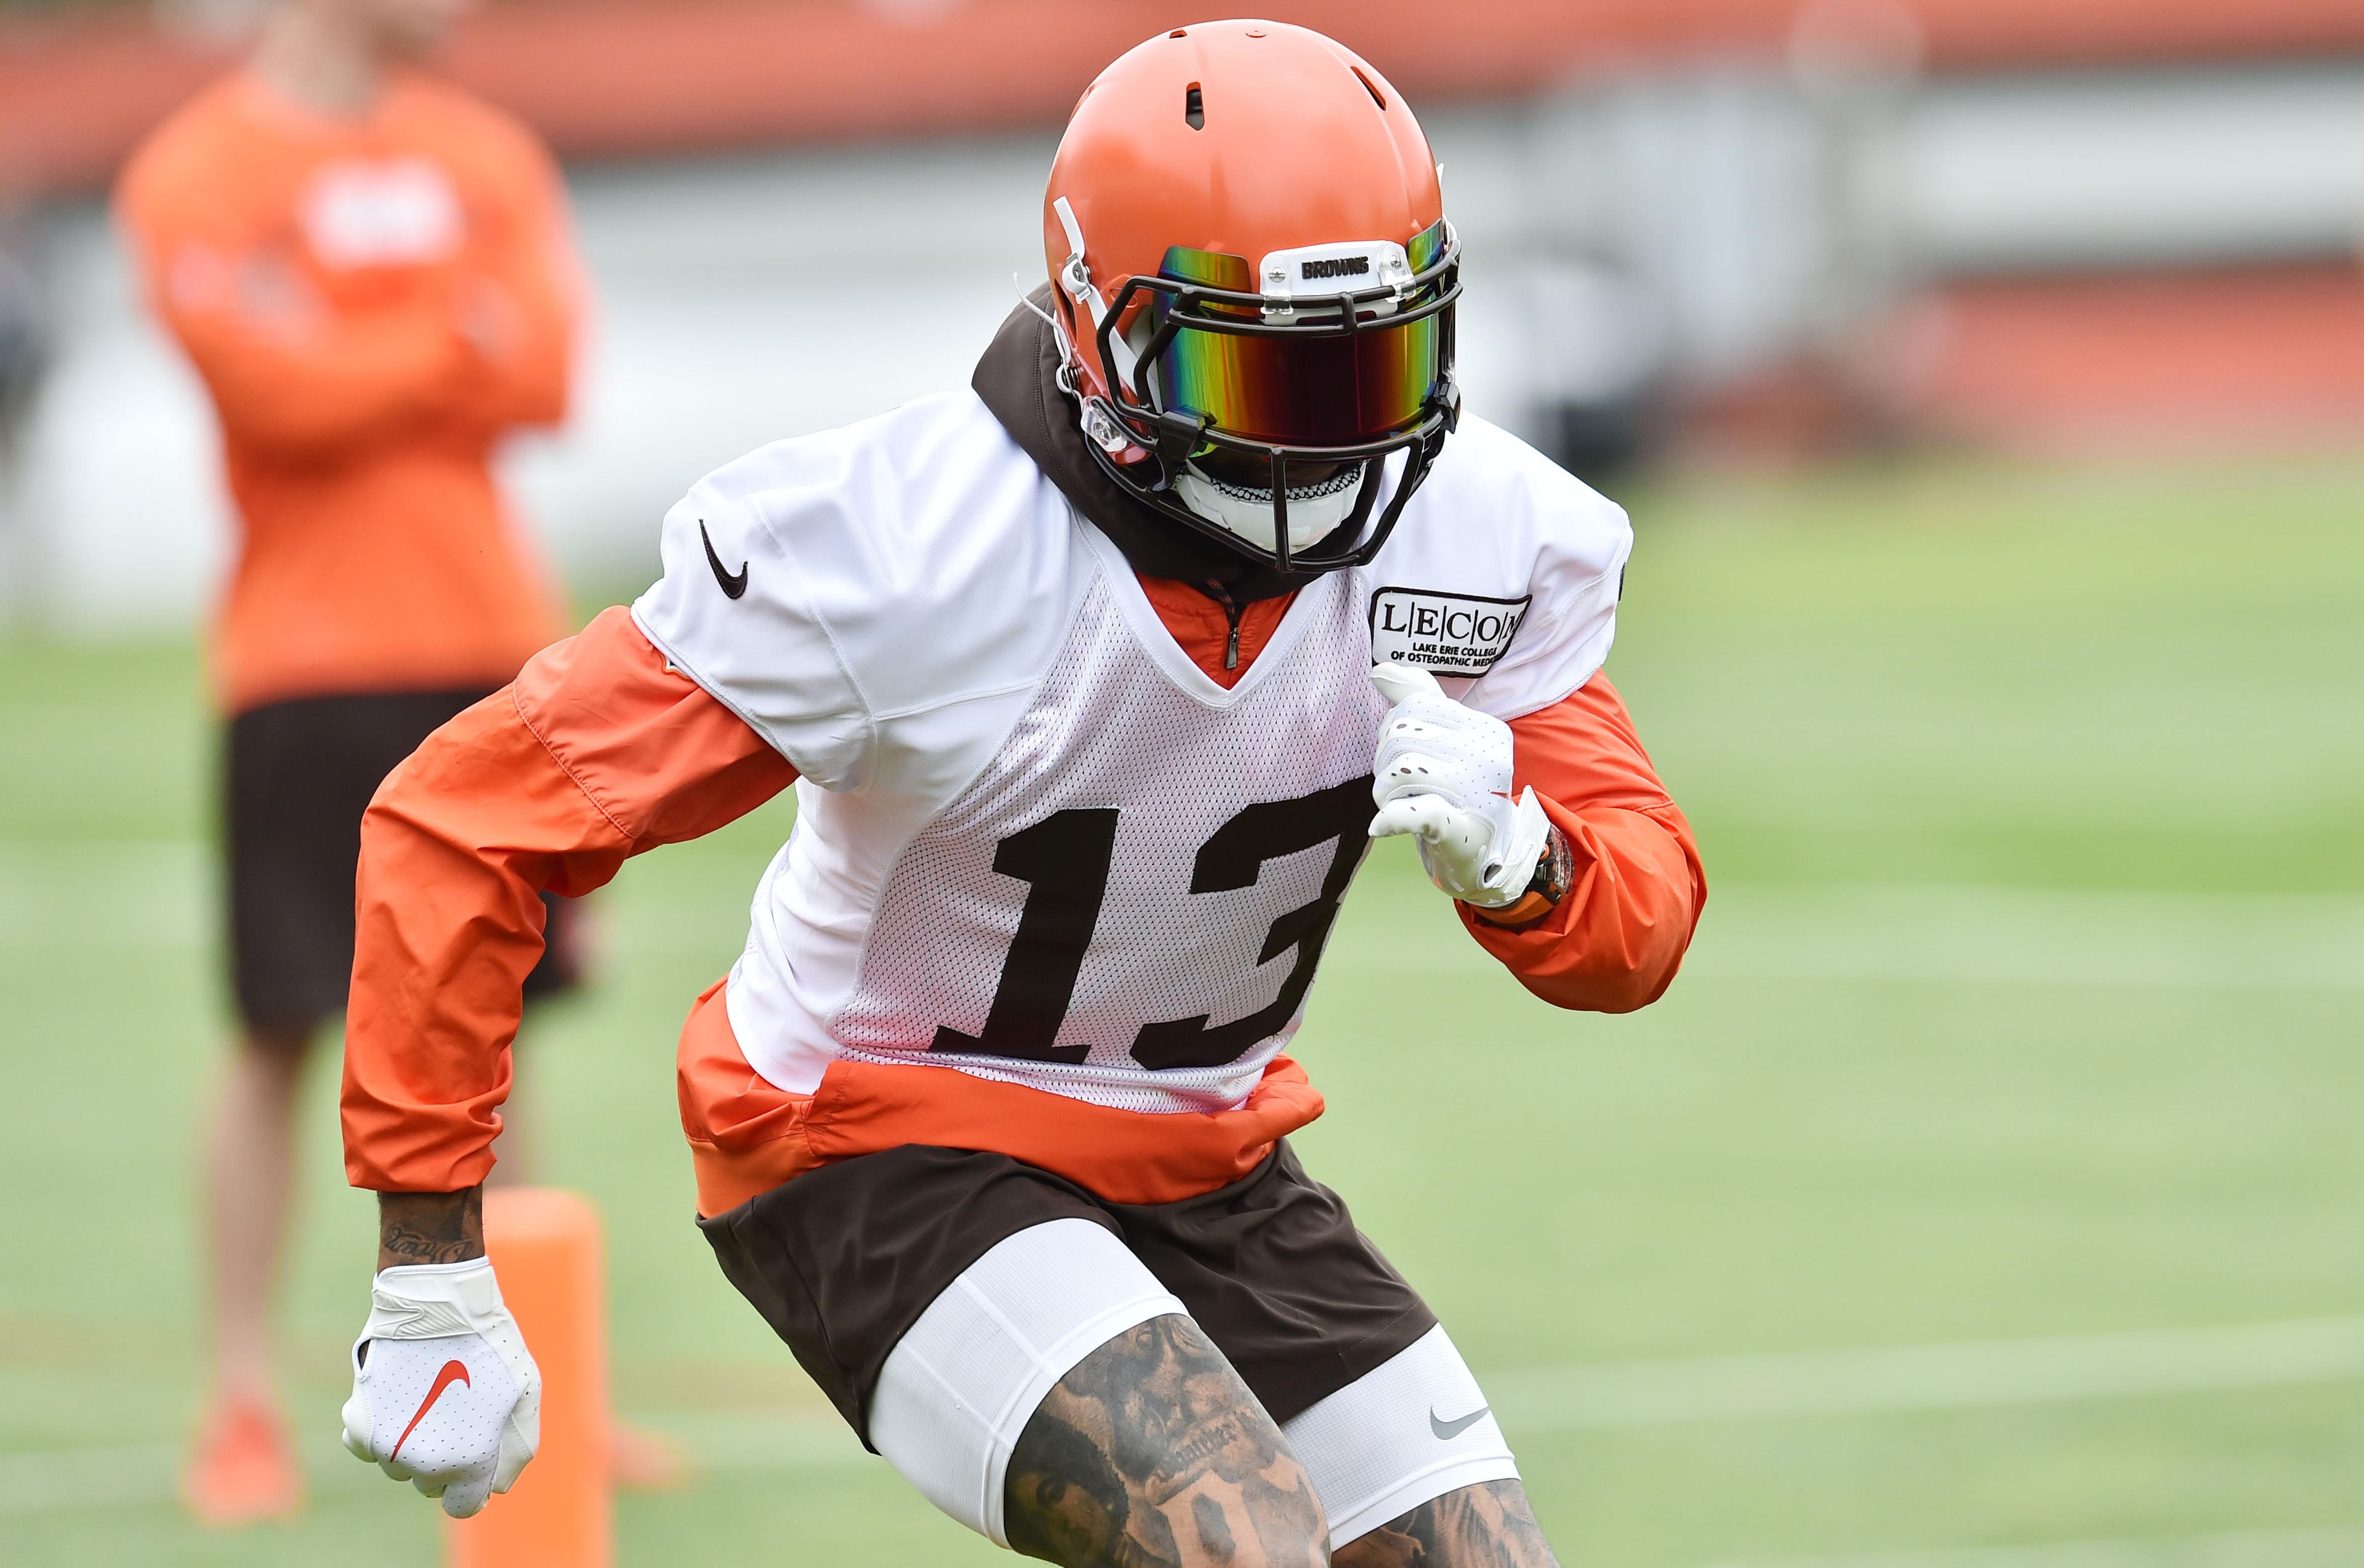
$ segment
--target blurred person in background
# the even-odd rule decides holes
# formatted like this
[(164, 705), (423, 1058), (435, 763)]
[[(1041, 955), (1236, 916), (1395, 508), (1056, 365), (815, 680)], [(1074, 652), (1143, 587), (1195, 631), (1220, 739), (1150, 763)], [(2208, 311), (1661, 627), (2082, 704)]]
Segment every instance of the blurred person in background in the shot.
[[(361, 816), (380, 779), (440, 723), (500, 686), (563, 627), (561, 597), (504, 504), (488, 462), (505, 433), (563, 417), (582, 295), (560, 176), (549, 151), (522, 125), (413, 69), (465, 9), (465, 0), (284, 0), (267, 15), (251, 61), (175, 113), (130, 160), (117, 200), (152, 303), (207, 385), (222, 428), (224, 467), (241, 528), (239, 552), (213, 631), (212, 682), (227, 722), (224, 805), (231, 971), (240, 1032), (202, 1132), (213, 1386), (182, 1489), (199, 1518), (225, 1524), (284, 1515), (299, 1506), (302, 1484), (273, 1387), (270, 1322), (275, 1278), (288, 1237), (299, 1082), (314, 1040), (344, 1006), (353, 946), (353, 878)], [(577, 970), (566, 905), (552, 898), (535, 911), (552, 940), (528, 988), (544, 995), (574, 985)]]
[(0, 204), (0, 629), (21, 617), (33, 605), (34, 555), (30, 532), (19, 511), (20, 445), (49, 363), (50, 349), (43, 298), (33, 264), (29, 239), (17, 216)]

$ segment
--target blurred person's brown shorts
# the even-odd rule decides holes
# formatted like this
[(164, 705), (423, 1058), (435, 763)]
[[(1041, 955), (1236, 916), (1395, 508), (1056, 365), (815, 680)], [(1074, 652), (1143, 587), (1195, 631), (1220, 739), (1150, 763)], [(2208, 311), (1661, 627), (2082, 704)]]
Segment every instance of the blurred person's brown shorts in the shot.
[[(354, 955), (355, 884), (362, 817), (380, 782), (437, 728), (490, 693), (485, 687), (439, 691), (321, 695), (267, 704), (233, 716), (226, 735), (223, 804), (232, 983), (238, 1015), (250, 1029), (273, 1032), (307, 1030), (345, 1008)], [(571, 901), (546, 895), (545, 952), (524, 985), (529, 998), (570, 990), (579, 982), (579, 919)]]

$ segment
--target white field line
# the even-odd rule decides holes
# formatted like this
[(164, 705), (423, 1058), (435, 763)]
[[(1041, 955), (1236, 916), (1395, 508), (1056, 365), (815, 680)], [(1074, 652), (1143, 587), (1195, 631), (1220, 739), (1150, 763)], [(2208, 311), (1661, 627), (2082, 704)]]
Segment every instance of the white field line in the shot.
[[(1513, 1441), (1536, 1436), (1751, 1420), (1778, 1420), (2034, 1406), (2085, 1400), (2306, 1385), (2364, 1379), (2364, 1316), (2145, 1332), (1567, 1367), (1491, 1373), (1482, 1381)], [(0, 1517), (170, 1501), (178, 1450), (153, 1444), (121, 1449), (50, 1451), (0, 1456)], [(823, 1470), (864, 1463), (868, 1457), (835, 1420), (680, 1411), (652, 1412), (653, 1425), (684, 1438), (716, 1472)], [(314, 1479), (335, 1489), (372, 1479), (370, 1470), (324, 1444), (306, 1455)], [(1831, 1568), (1952, 1568), (1956, 1557), (1834, 1559)], [(2220, 1558), (2062, 1557), (2058, 1568), (2157, 1562), (2216, 1566)], [(1985, 1558), (1961, 1557), (1962, 1568), (1983, 1568)], [(2029, 1568), (2054, 1568), (2051, 1559), (2029, 1558)], [(2314, 1560), (2257, 1558), (2261, 1565)]]
[(182, 1451), (173, 1445), (148, 1444), (128, 1447), (56, 1450), (0, 1455), (0, 1518), (156, 1503), (173, 1496), (175, 1467)]
[[(1716, 884), (1685, 975), (1706, 980), (2093, 985), (2170, 989), (2256, 987), (2344, 991), (2364, 989), (2364, 897), (2339, 895), (2147, 894), (1902, 883), (1825, 887)], [(0, 842), (0, 947), (39, 951), (75, 948), (198, 950), (215, 942), (218, 918), (210, 848), (194, 840)], [(699, 954), (727, 963), (744, 939), (744, 913), (735, 895), (707, 902), (626, 887), (608, 901), (619, 950)], [(1472, 942), (1366, 943), (1338, 943), (1332, 969), (1486, 976), (1492, 966)], [(761, 869), (748, 865), (749, 888)]]
[(2278, 986), (2364, 989), (2364, 898), (2338, 895), (2107, 892), (1934, 884), (1897, 884), (1803, 888), (1742, 885), (1712, 891), (1693, 952), (1700, 973), (1734, 978), (1897, 979), (1940, 982), (2105, 984), (2141, 987)]
[[(2111, 985), (2169, 989), (2260, 987), (2364, 990), (2364, 897), (2336, 895), (2132, 893), (1920, 884), (1800, 886), (1712, 884), (1707, 911), (1685, 966), (1686, 980)], [(1479, 976), (1491, 966), (1472, 943), (1433, 942), (1341, 949), (1334, 962), (1355, 969)]]
[(1715, 1564), (1712, 1568), (2354, 1568), (2364, 1560), (2364, 1528), (2331, 1528), (2256, 1530), (2178, 1537), (2134, 1537), (2024, 1545), (1942, 1548), (1837, 1556), (1752, 1560)]
[(2201, 1329), (1554, 1368), (1491, 1374), (1482, 1381), (1511, 1436), (1729, 1421), (1952, 1410), (2364, 1380), (2364, 1316)]

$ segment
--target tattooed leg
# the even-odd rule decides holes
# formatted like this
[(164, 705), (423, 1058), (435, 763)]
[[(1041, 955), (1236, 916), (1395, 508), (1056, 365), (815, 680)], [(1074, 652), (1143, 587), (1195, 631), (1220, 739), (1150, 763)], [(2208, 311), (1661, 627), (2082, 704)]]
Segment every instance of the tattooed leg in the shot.
[(1049, 1393), (1016, 1443), (1006, 1475), (1005, 1533), (1017, 1551), (1071, 1568), (1324, 1568), (1327, 1527), (1310, 1482), (1281, 1433), (1232, 1369), (1190, 1318), (1168, 1315), (1143, 1322), (1094, 1351)]
[(1354, 1540), (1336, 1554), (1335, 1568), (1556, 1568), (1556, 1563), (1518, 1481), (1503, 1480), (1477, 1485), (1448, 1493)]

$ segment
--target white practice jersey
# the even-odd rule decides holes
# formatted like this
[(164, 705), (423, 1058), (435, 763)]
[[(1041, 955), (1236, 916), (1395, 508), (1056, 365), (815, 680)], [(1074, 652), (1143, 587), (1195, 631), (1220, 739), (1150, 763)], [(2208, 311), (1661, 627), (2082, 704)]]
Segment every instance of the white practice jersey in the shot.
[(1166, 632), (1121, 553), (1080, 516), (973, 393), (931, 397), (863, 424), (766, 447), (704, 479), (665, 518), (663, 578), (635, 604), (635, 620), (673, 664), (742, 717), (799, 770), (797, 825), (755, 893), (749, 944), (730, 975), (725, 1005), (753, 1068), (782, 1090), (808, 1094), (837, 1059), (931, 1065), (1150, 1113), (1236, 1106), (1297, 1028), (1321, 948), (1366, 842), (1372, 763), (1383, 709), (1367, 674), (1388, 657), (1429, 667), (1460, 700), (1508, 719), (1556, 704), (1589, 680), (1607, 654), (1631, 532), (1621, 510), (1496, 427), (1466, 418), (1376, 561), (1303, 587), (1268, 643), (1231, 690), (1202, 673)]

